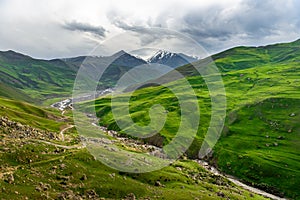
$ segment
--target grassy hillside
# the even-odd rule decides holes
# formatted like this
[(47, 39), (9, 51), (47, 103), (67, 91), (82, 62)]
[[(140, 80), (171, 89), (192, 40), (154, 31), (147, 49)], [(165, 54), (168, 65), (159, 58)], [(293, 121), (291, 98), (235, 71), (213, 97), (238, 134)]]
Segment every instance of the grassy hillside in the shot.
[[(79, 144), (75, 129), (71, 129), (65, 132), (66, 141), (58, 141), (58, 131), (72, 123), (70, 118), (61, 116), (57, 111), (44, 109), (25, 103), (0, 98), (1, 105), (0, 112), (0, 177), (1, 199), (66, 199), (98, 199), (102, 198), (109, 199), (219, 199), (227, 198), (234, 199), (266, 199), (242, 189), (234, 185), (226, 179), (211, 174), (194, 161), (181, 160), (161, 170), (149, 173), (141, 174), (122, 173), (107, 167), (97, 160), (84, 148)], [(50, 137), (50, 131), (54, 133), (55, 137)], [(32, 132), (37, 132), (36, 137)], [(68, 142), (73, 139), (73, 143)]]
[(299, 139), (300, 135), (299, 116), (300, 109), (299, 108), (300, 98), (269, 98), (254, 104), (249, 104), (229, 114), (230, 118), (227, 128), (215, 149), (214, 162), (225, 172), (241, 178), (251, 184), (254, 184), (270, 192), (288, 196), (294, 198), (300, 198), (298, 187), (300, 184), (300, 155), (298, 150), (300, 143)]
[(0, 82), (4, 83), (9, 86), (15, 88), (20, 89), (28, 95), (34, 98), (44, 99), (47, 98), (52, 98), (65, 95), (70, 94), (73, 83), (74, 78), (76, 74), (76, 70), (73, 66), (69, 65), (64, 62), (60, 60), (49, 60), (51, 61), (34, 59), (28, 56), (23, 55), (12, 51), (0, 52)]
[[(286, 63), (293, 63), (297, 64), (300, 60), (300, 54), (299, 50), (300, 46), (300, 39), (290, 43), (284, 43), (265, 46), (257, 47), (236, 47), (222, 52), (214, 55), (209, 59), (198, 60), (194, 66), (198, 67), (205, 65), (213, 60), (215, 64), (216, 64), (220, 71), (226, 72), (251, 68), (256, 67), (261, 67), (267, 65), (280, 65)], [(182, 74), (186, 76), (190, 76), (199, 75), (192, 65), (187, 65), (177, 68)]]
[(22, 101), (29, 102), (33, 103), (39, 101), (36, 99), (34, 99), (29, 96), (22, 91), (16, 88), (14, 88), (3, 83), (0, 83), (0, 96), (6, 98)]
[[(74, 58), (46, 60), (35, 59), (25, 55), (12, 51), (7, 51), (3, 52), (0, 52), (0, 87), (5, 90), (0, 93), (4, 97), (12, 98), (11, 90), (21, 91), (19, 95), (14, 99), (26, 100), (30, 97), (36, 100), (33, 102), (42, 103), (47, 100), (51, 99), (60, 98), (67, 96), (71, 96), (74, 82), (76, 78), (77, 72), (83, 62), (84, 64), (82, 71), (84, 79), (84, 84), (90, 85), (96, 81), (98, 83), (98, 89), (105, 89), (109, 87), (113, 87), (117, 80), (127, 71), (128, 71), (135, 66), (145, 64), (146, 62), (123, 51), (121, 51), (111, 56), (106, 57), (84, 56)], [(103, 75), (101, 79), (95, 76), (95, 75), (101, 72)], [(107, 64), (109, 66), (106, 70)], [(3, 85), (7, 86), (5, 89)]]
[(55, 131), (55, 132), (59, 131), (61, 126), (62, 126), (68, 122), (71, 122), (71, 119), (64, 117), (60, 116), (60, 114), (57, 110), (51, 109), (52, 110), (47, 109), (47, 110), (27, 103), (8, 99), (0, 98), (0, 103), (1, 107), (0, 111), (0, 115), (9, 117), (12, 120), (28, 125), (45, 130), (51, 131)]
[[(85, 148), (79, 148), (78, 137), (75, 129), (71, 128), (66, 131), (66, 141), (59, 140), (59, 131), (73, 123), (71, 117), (63, 116), (56, 110), (46, 109), (31, 105), (22, 101), (31, 101), (31, 97), (46, 99), (69, 94), (75, 72), (74, 65), (68, 65), (62, 60), (45, 61), (33, 59), (10, 51), (0, 54), (1, 75), (0, 79), (2, 91), (0, 95), (9, 98), (20, 98), (21, 101), (11, 100), (0, 98), (0, 117), (4, 116), (11, 120), (9, 124), (1, 122), (0, 130), (1, 146), (0, 150), (1, 172), (0, 177), (1, 199), (23, 199), (26, 195), (27, 199), (53, 198), (96, 198), (101, 197), (116, 199), (136, 197), (140, 199), (188, 199), (193, 198), (214, 199), (219, 198), (242, 199), (263, 199), (233, 185), (224, 179), (212, 175), (191, 160), (179, 160), (170, 166), (158, 171), (144, 174), (136, 174), (120, 173), (105, 166), (91, 156)], [(258, 187), (279, 195), (300, 200), (299, 186), (300, 174), (299, 132), (300, 134), (299, 115), (300, 91), (299, 40), (291, 43), (249, 48), (245, 47), (234, 48), (216, 55), (213, 57), (222, 74), (227, 96), (227, 119), (222, 135), (214, 149), (210, 162), (214, 164), (220, 169)], [(181, 112), (177, 97), (165, 86), (152, 86), (135, 91), (130, 98), (130, 109), (132, 120), (140, 125), (147, 125), (150, 121), (148, 110), (155, 104), (162, 104), (167, 111), (167, 120), (163, 129), (155, 136), (144, 141), (160, 146), (170, 143), (174, 137), (179, 126)], [(188, 65), (179, 69), (187, 78), (196, 93), (201, 112), (200, 122), (196, 138), (186, 153), (190, 159), (197, 157), (211, 117), (211, 100), (204, 80)], [(105, 97), (95, 101), (97, 114), (100, 119), (100, 124), (114, 130), (119, 130), (111, 112), (111, 98)], [(182, 79), (166, 84), (180, 89)], [(39, 137), (35, 138), (25, 132), (37, 132)], [(94, 111), (90, 106), (86, 111)], [(199, 65), (207, 61), (205, 60), (197, 63)], [(54, 139), (48, 136), (54, 133)]]
[[(213, 57), (221, 71), (227, 95), (227, 117), (222, 136), (215, 147), (212, 161), (222, 170), (254, 185), (282, 196), (300, 199), (300, 194), (298, 189), (300, 177), (300, 154), (298, 150), (299, 144), (299, 118), (300, 112), (299, 108), (300, 96), (300, 67), (298, 63), (300, 43), (297, 41), (289, 44), (281, 44), (255, 48), (238, 47), (219, 54)], [(180, 113), (175, 96), (167, 89), (160, 86), (144, 88), (135, 92), (131, 98), (130, 106), (131, 116), (135, 122), (146, 125), (149, 121), (149, 113), (147, 112), (153, 104), (163, 104), (168, 111), (165, 127), (159, 132), (161, 143), (167, 144), (173, 138), (177, 131)], [(201, 111), (200, 124), (197, 137), (187, 153), (191, 157), (196, 157), (207, 128), (210, 117), (210, 100), (207, 89), (203, 80), (200, 76), (190, 76), (196, 74), (189, 65), (180, 67), (180, 71), (189, 76), (188, 80), (197, 94)], [(97, 113), (101, 119), (99, 123), (117, 131), (118, 127), (112, 116), (110, 98), (106, 97), (95, 101)], [(180, 80), (167, 84), (180, 86)]]

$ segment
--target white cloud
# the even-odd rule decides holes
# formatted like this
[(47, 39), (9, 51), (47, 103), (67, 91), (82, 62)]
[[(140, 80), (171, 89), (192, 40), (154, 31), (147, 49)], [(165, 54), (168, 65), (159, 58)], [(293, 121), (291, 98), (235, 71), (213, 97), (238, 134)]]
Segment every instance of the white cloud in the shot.
[[(225, 1), (213, 0), (206, 1), (202, 0), (126, 0), (122, 1), (116, 0), (107, 1), (89, 0), (85, 1), (73, 0), (62, 1), (58, 0), (47, 0), (43, 1), (29, 0), (0, 0), (0, 50), (13, 49), (33, 56), (42, 58), (65, 57), (80, 55), (89, 53), (97, 44), (126, 30), (130, 30), (140, 34), (147, 27), (158, 27), (169, 28), (184, 33), (193, 38), (205, 47), (209, 52), (213, 53), (237, 45), (256, 45), (293, 40), (299, 38), (300, 26), (300, 3), (296, 0), (261, 1), (257, 0), (229, 0)], [(160, 41), (159, 35), (143, 34), (141, 45), (151, 42), (156, 43)], [(188, 49), (188, 45), (178, 44), (174, 41), (178, 48)], [(117, 49), (119, 44), (116, 45), (110, 49)], [(65, 25), (73, 25), (67, 29)]]

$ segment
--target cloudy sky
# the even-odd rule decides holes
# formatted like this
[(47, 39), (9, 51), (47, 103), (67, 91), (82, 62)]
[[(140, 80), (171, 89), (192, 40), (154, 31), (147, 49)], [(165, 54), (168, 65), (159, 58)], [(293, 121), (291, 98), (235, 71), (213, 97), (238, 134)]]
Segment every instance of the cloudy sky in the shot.
[[(96, 46), (113, 38), (126, 31), (138, 35), (149, 36), (142, 38), (139, 44), (142, 47), (151, 43), (161, 43), (161, 33), (149, 33), (149, 28), (160, 28), (172, 30), (191, 38), (198, 43), (210, 54), (215, 53), (234, 46), (243, 45), (258, 45), (297, 40), (300, 36), (300, 1), (294, 0), (226, 0), (222, 1), (216, 0), (89, 0), (82, 1), (75, 0), (0, 0), (0, 50), (7, 50), (11, 49), (38, 58), (45, 58), (68, 57), (89, 54)], [(120, 42), (109, 43), (113, 50), (121, 48)], [(178, 46), (175, 40), (171, 43)]]

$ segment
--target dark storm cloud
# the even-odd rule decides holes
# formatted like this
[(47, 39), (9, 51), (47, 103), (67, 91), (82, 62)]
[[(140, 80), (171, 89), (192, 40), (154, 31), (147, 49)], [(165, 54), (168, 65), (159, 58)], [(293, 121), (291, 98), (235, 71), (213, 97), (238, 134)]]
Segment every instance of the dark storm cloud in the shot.
[(238, 45), (261, 45), (269, 43), (295, 39), (300, 31), (300, 15), (298, 11), (300, 8), (300, 2), (293, 0), (278, 0), (275, 2), (271, 0), (243, 0), (237, 3), (228, 5), (217, 3), (204, 6), (200, 4), (188, 9), (184, 10), (181, 15), (178, 14), (171, 9), (167, 9), (150, 22), (139, 24), (129, 20), (125, 17), (119, 15), (113, 11), (109, 12), (107, 16), (111, 24), (119, 28), (128, 31), (132, 31), (144, 35), (141, 39), (143, 44), (147, 44), (151, 42), (160, 40), (160, 34), (155, 34), (149, 33), (145, 27), (159, 27), (172, 29), (188, 35), (203, 45), (209, 52), (215, 52)]
[(99, 37), (105, 37), (106, 29), (100, 26), (94, 26), (87, 23), (83, 23), (75, 21), (71, 21), (73, 22), (66, 22), (63, 26), (65, 29), (73, 31), (77, 31), (91, 33)]
[[(119, 28), (125, 31), (130, 31), (135, 33), (139, 35), (139, 38), (142, 46), (161, 41), (163, 39), (162, 37), (163, 33), (160, 33), (164, 30), (161, 30), (149, 29), (150, 26), (144, 24), (142, 25), (131, 25), (127, 23), (123, 20), (119, 19), (118, 15), (114, 14), (116, 13), (112, 11), (108, 13), (107, 16), (110, 20), (110, 23)], [(171, 34), (170, 37), (172, 37)]]
[(297, 11), (300, 9), (299, 4), (295, 1), (275, 1), (277, 2), (267, 0), (263, 1), (257, 0), (246, 0), (231, 8), (218, 6), (220, 5), (211, 6), (207, 8), (196, 9), (191, 11), (184, 16), (181, 21), (182, 25), (181, 31), (185, 32), (191, 35), (195, 38), (201, 39), (206, 38), (215, 38), (222, 41), (227, 39), (241, 36), (247, 38), (254, 38), (259, 39), (283, 31), (293, 28), (299, 29), (299, 27), (292, 26), (299, 24), (299, 15)]

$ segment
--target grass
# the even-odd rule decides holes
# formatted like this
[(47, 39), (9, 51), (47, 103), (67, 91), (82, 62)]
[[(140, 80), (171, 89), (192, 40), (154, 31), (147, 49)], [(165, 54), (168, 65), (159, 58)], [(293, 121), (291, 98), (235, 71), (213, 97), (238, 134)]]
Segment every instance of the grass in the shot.
[[(221, 137), (215, 147), (211, 162), (224, 172), (231, 174), (251, 184), (273, 193), (295, 199), (300, 199), (299, 186), (300, 174), (299, 170), (300, 155), (298, 150), (300, 128), (299, 123), (300, 81), (299, 50), (300, 44), (299, 40), (292, 43), (280, 44), (261, 47), (237, 47), (213, 56), (215, 63), (220, 70), (225, 85), (227, 102), (227, 118)], [(8, 144), (12, 151), (9, 155), (1, 152), (1, 162), (3, 166), (15, 166), (16, 184), (12, 185), (5, 182), (1, 182), (3, 198), (18, 198), (18, 193), (31, 198), (40, 198), (40, 193), (35, 190), (35, 186), (47, 179), (52, 188), (44, 194), (53, 197), (58, 195), (61, 191), (72, 190), (79, 194), (86, 194), (91, 187), (100, 195), (107, 198), (123, 198), (129, 193), (133, 193), (139, 198), (145, 198), (149, 196), (153, 198), (178, 199), (189, 197), (200, 197), (206, 199), (215, 199), (217, 191), (222, 190), (230, 199), (250, 198), (249, 193), (245, 192), (241, 196), (236, 188), (231, 189), (215, 184), (216, 178), (204, 175), (203, 170), (190, 161), (179, 161), (162, 170), (150, 173), (137, 175), (133, 174), (123, 174), (108, 168), (97, 161), (85, 150), (68, 150), (55, 156), (51, 155), (51, 147), (40, 144), (28, 143), (15, 149), (12, 144)], [(13, 86), (20, 88), (32, 97), (48, 97), (55, 98), (62, 94), (67, 94), (72, 82), (64, 79), (72, 75), (73, 71), (65, 71), (57, 67), (52, 67), (43, 61), (34, 61), (32, 64), (29, 58), (17, 58), (14, 62), (8, 63), (2, 59), (0, 63), (3, 69), (1, 73), (1, 81), (5, 81), (6, 88)], [(158, 137), (147, 142), (159, 145), (165, 145), (171, 142), (178, 130), (181, 114), (178, 99), (167, 87), (174, 87), (182, 90), (182, 79), (167, 83), (166, 87), (161, 86), (144, 88), (136, 91), (130, 97), (130, 114), (134, 122), (142, 126), (150, 124), (149, 109), (156, 104), (162, 104), (167, 111), (167, 120), (162, 130), (158, 132)], [(0, 115), (8, 115), (11, 119), (42, 129), (57, 131), (65, 124), (57, 111), (44, 109), (24, 103), (12, 100), (0, 99), (1, 107)], [(189, 158), (196, 158), (205, 136), (211, 115), (211, 102), (208, 90), (202, 77), (200, 77), (190, 64), (178, 69), (182, 74), (186, 75), (196, 94), (201, 113), (197, 135), (187, 152)], [(105, 97), (95, 101), (97, 115), (100, 119), (100, 124), (114, 130), (119, 130), (125, 134), (118, 126), (111, 112), (111, 97)], [(52, 174), (53, 167), (65, 163), (67, 167)], [(190, 175), (200, 174), (205, 177), (196, 183)], [(160, 181), (166, 187), (155, 187), (155, 181)], [(80, 180), (84, 173), (89, 178), (84, 182)], [(127, 93), (114, 99), (129, 97)], [(88, 107), (84, 110), (91, 112), (95, 107)], [(177, 165), (185, 170), (178, 172)], [(48, 72), (33, 71), (37, 68)], [(135, 127), (131, 125), (125, 128), (129, 130)], [(34, 160), (32, 164), (28, 164), (28, 159)], [(40, 151), (35, 152), (34, 147)], [(46, 154), (40, 155), (45, 150)]]
[[(296, 50), (299, 46), (299, 40), (294, 43), (255, 48), (249, 48), (241, 47), (230, 50), (214, 57), (217, 67), (222, 66), (221, 73), (226, 90), (227, 106), (227, 120), (221, 138), (215, 147), (212, 161), (223, 171), (256, 186), (276, 194), (300, 200), (300, 194), (298, 189), (300, 177), (299, 164), (300, 160), (298, 148), (300, 127), (298, 122), (300, 113), (299, 107), (300, 97), (300, 67), (297, 61), (299, 57)], [(159, 132), (164, 144), (169, 143), (175, 135), (180, 121), (180, 108), (174, 95), (165, 87), (160, 86), (145, 88), (135, 91), (130, 99), (130, 115), (135, 123), (146, 126), (149, 122), (149, 109), (152, 105), (161, 104), (168, 110), (166, 123), (163, 129)], [(201, 119), (196, 138), (187, 153), (190, 158), (196, 157), (201, 144), (206, 133), (211, 114), (210, 96), (202, 78), (190, 70), (190, 66), (183, 66), (178, 70), (184, 73), (196, 76), (188, 76), (187, 79), (195, 90), (200, 108)], [(100, 124), (114, 130), (119, 130), (111, 112), (111, 103), (110, 96), (96, 100), (95, 105), (97, 114), (100, 118)], [(180, 87), (180, 80), (167, 83), (167, 87)], [(287, 51), (289, 56), (284, 56)]]
[(0, 52), (0, 73), (1, 75), (0, 82), (4, 83), (8, 86), (22, 90), (28, 96), (34, 99), (41, 99), (35, 102), (40, 102), (46, 99), (58, 97), (71, 94), (73, 83), (76, 73), (74, 66), (69, 65), (62, 61), (58, 60), (54, 60), (50, 61), (34, 59), (30, 57), (10, 51), (5, 52)]
[[(132, 174), (119, 172), (107, 167), (96, 160), (85, 150), (70, 150), (53, 155), (52, 153), (55, 149), (50, 146), (42, 144), (41, 145), (29, 143), (14, 152), (12, 147), (12, 152), (9, 156), (0, 154), (1, 163), (3, 170), (8, 165), (16, 168), (13, 172), (15, 180), (13, 185), (0, 180), (0, 185), (2, 189), (1, 198), (6, 199), (23, 199), (26, 197), (30, 199), (37, 199), (49, 197), (56, 198), (63, 192), (70, 191), (76, 195), (85, 195), (92, 190), (102, 197), (109, 199), (118, 199), (125, 198), (128, 194), (133, 193), (139, 199), (147, 198), (156, 199), (192, 199), (196, 198), (203, 199), (223, 199), (217, 195), (220, 191), (227, 197), (231, 199), (265, 199), (254, 194), (252, 198), (250, 193), (233, 185), (229, 182), (222, 178), (214, 177), (194, 162), (190, 161), (178, 161), (171, 166), (167, 167), (162, 170), (143, 174)], [(37, 188), (42, 184), (49, 186), (41, 191)], [(156, 185), (157, 181), (164, 186)], [(32, 163), (27, 163), (30, 158)]]
[[(216, 157), (216, 162), (221, 169), (226, 172), (242, 178), (248, 182), (261, 187), (273, 193), (289, 196), (295, 198), (299, 197), (298, 191), (300, 172), (299, 164), (300, 160), (300, 156), (297, 150), (299, 146), (299, 138), (300, 128), (298, 124), (299, 120), (299, 107), (300, 99), (286, 98), (269, 98), (255, 105), (248, 105), (235, 112), (236, 119), (231, 121), (228, 125), (228, 129), (221, 139), (215, 149)], [(294, 112), (297, 116), (291, 117)]]
[[(1, 199), (30, 199), (59, 198), (64, 195), (80, 196), (85, 198), (94, 193), (101, 197), (108, 199), (120, 199), (124, 198), (132, 193), (138, 199), (223, 199), (220, 195), (232, 199), (255, 199), (259, 200), (265, 198), (251, 193), (234, 185), (226, 179), (213, 175), (207, 171), (194, 161), (188, 160), (179, 160), (169, 166), (154, 172), (140, 174), (119, 172), (106, 166), (92, 156), (86, 148), (78, 149), (65, 149), (26, 138), (18, 139), (11, 138), (9, 133), (5, 132), (0, 126), (0, 169), (1, 167), (0, 177)], [(56, 111), (42, 108), (25, 103), (6, 99), (0, 99), (1, 105), (0, 116), (6, 115), (11, 120), (17, 121), (39, 129), (58, 132), (61, 125), (65, 125), (70, 122), (68, 117), (65, 121), (60, 121), (61, 115)], [(13, 174), (14, 179), (13, 183), (9, 183), (6, 178), (9, 174)], [(78, 137), (74, 128), (69, 134), (73, 134), (73, 137)], [(68, 140), (61, 143), (68, 146)], [(49, 140), (55, 144), (57, 142)]]
[(22, 101), (33, 103), (36, 103), (36, 100), (35, 100), (20, 90), (16, 88), (14, 88), (3, 83), (0, 83), (0, 96), (6, 98)]
[(39, 107), (33, 105), (28, 103), (8, 99), (0, 98), (0, 103), (1, 107), (0, 111), (0, 115), (9, 117), (12, 120), (28, 125), (45, 130), (52, 131), (56, 132), (60, 130), (60, 127), (69, 122), (69, 123), (73, 121), (69, 119), (71, 118), (62, 117), (58, 110), (52, 109), (46, 109)]

